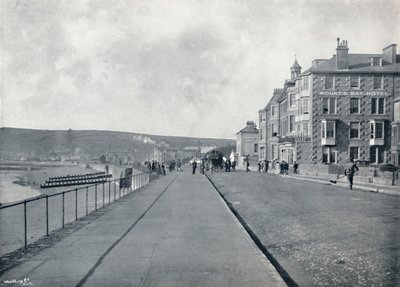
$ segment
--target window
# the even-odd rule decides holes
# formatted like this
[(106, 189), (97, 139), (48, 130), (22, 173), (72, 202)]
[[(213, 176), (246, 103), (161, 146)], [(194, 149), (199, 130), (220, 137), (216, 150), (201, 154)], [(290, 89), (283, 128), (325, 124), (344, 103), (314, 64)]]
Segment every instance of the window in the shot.
[(360, 110), (360, 99), (358, 98), (350, 98), (350, 114), (358, 114)]
[(308, 106), (308, 99), (303, 99), (302, 102), (302, 112), (303, 114), (307, 114), (309, 113)]
[(322, 107), (322, 113), (325, 114), (336, 114), (336, 98), (323, 98)]
[(325, 89), (333, 89), (334, 87), (334, 76), (325, 76)]
[(400, 121), (400, 102), (396, 102), (398, 103), (394, 103), (394, 121)]
[(384, 163), (385, 154), (383, 148), (381, 147), (377, 147), (373, 146), (375, 147), (370, 147), (370, 162), (373, 163), (377, 164)]
[(329, 121), (323, 120), (321, 123), (321, 138), (326, 139), (330, 139), (335, 138), (335, 122), (333, 121)]
[(271, 109), (271, 114), (272, 116), (276, 116), (278, 111), (278, 107), (276, 106), (272, 106)]
[(290, 94), (288, 95), (289, 101), (289, 106), (291, 107), (295, 106), (295, 94)]
[(382, 89), (383, 77), (381, 76), (373, 76), (373, 89)]
[(254, 144), (254, 152), (257, 153), (258, 151), (258, 144)]
[(381, 66), (381, 58), (379, 57), (372, 57), (371, 60), (371, 65), (374, 66)]
[(309, 88), (309, 77), (304, 77), (302, 80), (302, 90), (308, 90)]
[(371, 113), (374, 114), (383, 114), (385, 113), (384, 109), (385, 105), (385, 99), (383, 98), (372, 98), (371, 101)]
[(383, 122), (379, 122), (371, 121), (370, 126), (370, 138), (373, 139), (383, 139), (384, 137), (384, 124)]
[(329, 138), (334, 138), (335, 136), (335, 123), (331, 121), (327, 121), (329, 122), (326, 122), (326, 137)]
[(283, 101), (281, 105), (280, 113), (281, 115), (285, 112), (287, 111), (287, 101)]
[(286, 135), (288, 131), (288, 121), (286, 117), (284, 117), (286, 118), (282, 120), (281, 125), (280, 135), (282, 136), (286, 136)]
[(350, 137), (351, 139), (358, 138), (359, 138), (360, 134), (360, 123), (356, 122), (351, 122), (350, 125)]
[(322, 150), (322, 162), (325, 163), (336, 163), (337, 153), (333, 148), (329, 147), (323, 147)]
[(261, 128), (259, 130), (259, 139), (262, 140), (263, 140), (263, 132)]
[(275, 124), (271, 124), (272, 137), (276, 137), (277, 135), (277, 125)]
[(358, 160), (359, 158), (359, 147), (354, 146), (350, 146), (350, 157), (351, 159)]
[(304, 136), (308, 136), (308, 123), (303, 123), (303, 134)]
[(295, 128), (295, 116), (293, 115), (289, 115), (289, 132), (294, 132)]
[(350, 87), (353, 88), (359, 88), (360, 86), (360, 78), (361, 77), (357, 76), (352, 75), (350, 78)]

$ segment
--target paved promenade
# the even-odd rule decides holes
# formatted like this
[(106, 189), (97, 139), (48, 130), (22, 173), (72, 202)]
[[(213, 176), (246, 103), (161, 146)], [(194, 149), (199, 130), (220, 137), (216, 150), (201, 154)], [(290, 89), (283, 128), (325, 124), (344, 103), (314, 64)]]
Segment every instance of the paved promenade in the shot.
[(286, 286), (277, 272), (257, 248), (207, 179), (201, 174), (192, 175), (188, 172), (169, 174), (129, 196), (100, 217), (71, 234), (66, 238), (4, 273), (0, 278), (0, 286), (21, 286), (21, 284), (12, 284), (13, 280), (25, 280), (33, 286), (223, 286)]

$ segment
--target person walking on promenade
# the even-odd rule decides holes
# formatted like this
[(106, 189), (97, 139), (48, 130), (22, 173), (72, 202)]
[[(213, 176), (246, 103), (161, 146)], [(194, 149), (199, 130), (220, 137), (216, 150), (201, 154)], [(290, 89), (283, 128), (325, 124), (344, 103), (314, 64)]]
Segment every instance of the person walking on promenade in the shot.
[(247, 157), (245, 161), (246, 167), (246, 172), (250, 172), (249, 165), (249, 161)]
[(266, 173), (268, 173), (269, 163), (269, 161), (267, 160), (265, 160), (265, 166), (264, 164), (265, 172)]
[(196, 159), (193, 159), (192, 166), (192, 174), (195, 174), (197, 166), (197, 164)]
[(359, 170), (357, 166), (354, 162), (353, 158), (351, 158), (349, 162), (346, 164), (345, 171), (345, 175), (347, 176), (349, 184), (349, 188), (352, 189), (354, 176), (355, 172)]
[(164, 162), (161, 164), (162, 173), (165, 177), (166, 173)]
[(280, 174), (281, 172), (281, 165), (278, 160), (276, 160), (275, 165), (275, 170), (276, 174)]
[(236, 163), (236, 162), (234, 159), (231, 164), (232, 170), (233, 171), (235, 171)]
[(293, 169), (294, 174), (297, 174), (298, 166), (297, 162), (294, 162)]

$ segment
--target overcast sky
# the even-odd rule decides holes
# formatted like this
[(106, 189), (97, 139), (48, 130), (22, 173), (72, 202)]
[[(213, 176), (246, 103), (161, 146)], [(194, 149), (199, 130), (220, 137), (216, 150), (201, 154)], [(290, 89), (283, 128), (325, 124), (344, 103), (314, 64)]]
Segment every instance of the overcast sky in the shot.
[(350, 53), (380, 53), (385, 46), (392, 43), (400, 44), (400, 0), (371, 1), (329, 0), (301, 1), (265, 0), (227, 1), (221, 0), (199, 1), (181, 0), (99, 1), (79, 0), (73, 1), (1, 0), (1, 15), (0, 61), (1, 69), (1, 126), (44, 129), (81, 129), (114, 130), (166, 135), (233, 138), (248, 120), (257, 120), (257, 112), (266, 105), (274, 89), (280, 87), (289, 76), (289, 67), (293, 64), (295, 54), (304, 72), (315, 58), (329, 58), (335, 53), (337, 37), (348, 40)]

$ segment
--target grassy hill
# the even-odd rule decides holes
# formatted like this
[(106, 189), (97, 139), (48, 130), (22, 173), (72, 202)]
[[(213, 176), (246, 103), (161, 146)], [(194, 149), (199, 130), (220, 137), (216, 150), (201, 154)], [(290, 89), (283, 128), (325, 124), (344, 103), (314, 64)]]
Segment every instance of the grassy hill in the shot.
[(40, 158), (47, 157), (51, 155), (61, 155), (70, 156), (75, 154), (84, 155), (90, 158), (98, 158), (108, 151), (115, 152), (126, 152), (134, 156), (135, 160), (141, 161), (145, 159), (147, 155), (153, 153), (154, 147), (162, 142), (169, 144), (172, 148), (181, 149), (188, 147), (198, 146), (200, 140), (201, 146), (213, 146), (222, 147), (235, 145), (235, 141), (230, 139), (219, 139), (161, 136), (135, 133), (108, 131), (84, 130), (41, 130), (8, 128), (0, 128), (0, 158), (19, 158), (23, 156)]

